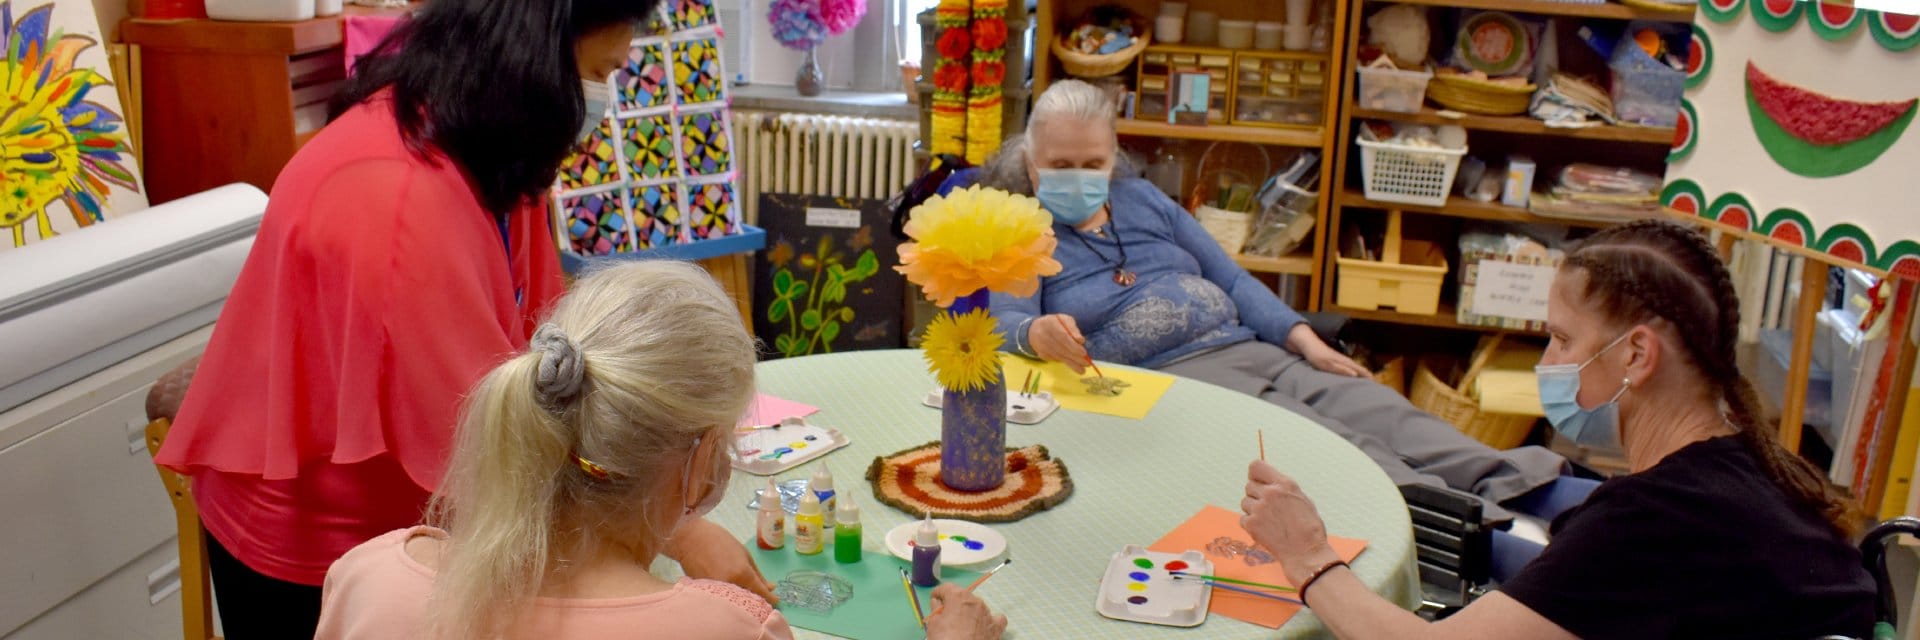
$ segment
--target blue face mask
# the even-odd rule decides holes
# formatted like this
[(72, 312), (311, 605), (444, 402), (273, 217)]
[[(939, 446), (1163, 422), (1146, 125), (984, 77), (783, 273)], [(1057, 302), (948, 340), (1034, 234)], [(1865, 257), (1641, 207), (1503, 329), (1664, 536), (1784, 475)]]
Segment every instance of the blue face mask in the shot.
[(1084, 169), (1037, 169), (1038, 181), (1035, 194), (1045, 209), (1059, 222), (1071, 226), (1081, 224), (1101, 209), (1107, 203), (1110, 172), (1106, 170)]
[(1581, 408), (1578, 401), (1581, 371), (1600, 356), (1624, 340), (1627, 334), (1623, 334), (1585, 361), (1578, 364), (1540, 365), (1535, 368), (1539, 394), (1546, 417), (1557, 432), (1575, 443), (1586, 447), (1613, 450), (1620, 450), (1618, 402), (1630, 385), (1630, 381), (1623, 379), (1621, 390), (1606, 402), (1592, 409)]
[(605, 83), (584, 79), (582, 84), (584, 103), (582, 124), (578, 136), (578, 142), (585, 142), (605, 119), (610, 102), (611, 88)]

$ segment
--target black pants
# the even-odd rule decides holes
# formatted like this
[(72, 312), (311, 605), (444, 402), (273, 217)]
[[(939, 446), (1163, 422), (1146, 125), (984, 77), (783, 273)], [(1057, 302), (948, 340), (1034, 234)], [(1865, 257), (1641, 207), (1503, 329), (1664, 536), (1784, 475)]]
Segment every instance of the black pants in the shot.
[(233, 557), (210, 532), (206, 536), (209, 563), (223, 635), (228, 640), (303, 640), (313, 638), (319, 618), (322, 595), (322, 588), (283, 581), (258, 573)]

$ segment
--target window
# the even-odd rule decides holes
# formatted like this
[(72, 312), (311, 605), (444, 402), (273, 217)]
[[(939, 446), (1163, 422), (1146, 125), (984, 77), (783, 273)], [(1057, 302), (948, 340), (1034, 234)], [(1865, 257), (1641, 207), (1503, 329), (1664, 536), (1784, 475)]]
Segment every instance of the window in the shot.
[[(831, 90), (874, 92), (901, 91), (902, 85), (897, 63), (902, 60), (919, 61), (921, 47), (916, 14), (937, 4), (937, 0), (868, 0), (868, 13), (852, 31), (827, 40), (815, 51)], [(790, 86), (804, 55), (785, 47), (772, 38), (767, 21), (767, 10), (772, 0), (714, 0), (725, 34), (723, 41), (723, 62), (736, 83)]]

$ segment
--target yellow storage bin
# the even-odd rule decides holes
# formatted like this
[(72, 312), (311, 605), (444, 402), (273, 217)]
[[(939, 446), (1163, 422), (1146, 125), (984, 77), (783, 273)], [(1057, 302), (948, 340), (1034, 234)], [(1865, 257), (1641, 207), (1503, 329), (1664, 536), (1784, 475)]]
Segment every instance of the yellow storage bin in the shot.
[(1336, 305), (1343, 307), (1366, 310), (1390, 308), (1405, 314), (1432, 315), (1437, 314), (1440, 295), (1448, 272), (1448, 264), (1441, 248), (1430, 242), (1402, 239), (1401, 234), (1401, 212), (1393, 211), (1388, 214), (1388, 228), (1381, 262), (1341, 256), (1337, 260), (1337, 274)]

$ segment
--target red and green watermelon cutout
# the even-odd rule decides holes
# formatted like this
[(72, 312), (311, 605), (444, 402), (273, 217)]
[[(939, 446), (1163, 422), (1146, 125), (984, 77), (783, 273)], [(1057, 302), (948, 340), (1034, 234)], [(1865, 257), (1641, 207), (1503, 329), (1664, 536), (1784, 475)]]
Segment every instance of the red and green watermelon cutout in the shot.
[(1691, 102), (1683, 98), (1681, 102), (1681, 107), (1677, 115), (1675, 130), (1675, 135), (1668, 158), (1669, 163), (1677, 162), (1690, 154), (1696, 145), (1697, 139), (1697, 128), (1698, 116)]
[(1783, 208), (1770, 213), (1761, 227), (1761, 232), (1768, 237), (1797, 246), (1806, 247), (1811, 245), (1815, 237), (1813, 225), (1808, 217), (1796, 210)]
[(1875, 258), (1873, 245), (1869, 236), (1860, 228), (1851, 224), (1840, 223), (1829, 227), (1820, 237), (1817, 248), (1828, 254), (1841, 259), (1863, 264), (1872, 264)]
[(1740, 14), (1745, 0), (1701, 0), (1699, 4), (1701, 11), (1710, 19), (1719, 23), (1727, 23), (1737, 18)]
[(1874, 266), (1888, 272), (1912, 279), (1920, 279), (1920, 244), (1910, 240), (1900, 240), (1887, 248), (1882, 254)]
[(1704, 212), (1706, 203), (1702, 189), (1694, 181), (1687, 179), (1679, 179), (1669, 183), (1662, 191), (1662, 204), (1669, 208), (1686, 214), (1698, 216)]
[(1729, 192), (1715, 199), (1708, 209), (1707, 218), (1746, 231), (1751, 231), (1757, 222), (1755, 213), (1748, 200), (1738, 193)]
[(1751, 11), (1757, 23), (1768, 31), (1778, 33), (1790, 29), (1799, 22), (1805, 3), (1800, 0), (1748, 0)]
[(1757, 139), (1777, 164), (1795, 174), (1817, 178), (1844, 175), (1871, 164), (1899, 139), (1913, 119), (1919, 99), (1894, 102), (1863, 102), (1838, 99), (1780, 81), (1766, 74), (1749, 60), (1746, 72), (1746, 94), (1749, 114)]
[(1808, 12), (1808, 22), (1812, 29), (1822, 38), (1829, 41), (1837, 41), (1849, 35), (1857, 29), (1863, 20), (1864, 12), (1857, 10), (1850, 4), (1842, 4), (1820, 0), (1811, 0), (1817, 3), (1814, 9)]
[(1920, 16), (1879, 11), (1866, 11), (1866, 19), (1876, 40), (1885, 48), (1891, 51), (1906, 51), (1920, 44)]
[(1686, 68), (1686, 74), (1685, 87), (1689, 89), (1695, 88), (1705, 80), (1712, 66), (1713, 58), (1713, 52), (1711, 42), (1706, 32), (1698, 25), (1691, 25), (1692, 34), (1689, 46), (1689, 53)]

